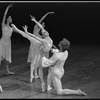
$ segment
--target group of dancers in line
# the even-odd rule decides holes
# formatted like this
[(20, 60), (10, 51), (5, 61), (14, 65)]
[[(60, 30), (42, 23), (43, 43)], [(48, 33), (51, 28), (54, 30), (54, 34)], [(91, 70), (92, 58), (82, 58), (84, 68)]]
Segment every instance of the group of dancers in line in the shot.
[[(54, 88), (55, 91), (57, 95), (70, 94), (85, 95), (87, 94), (83, 92), (79, 89), (75, 90), (67, 89), (62, 89), (61, 77), (62, 78), (64, 74), (64, 69), (63, 67), (66, 60), (68, 56), (68, 50), (70, 46), (70, 42), (65, 38), (64, 38), (60, 41), (58, 46), (59, 46), (60, 49), (59, 49), (53, 44), (53, 40), (51, 39), (49, 34), (47, 30), (44, 29), (45, 25), (43, 21), (45, 17), (49, 14), (55, 13), (53, 12), (49, 12), (42, 17), (39, 21), (36, 20), (34, 16), (30, 16), (32, 21), (36, 23), (34, 26), (33, 33), (28, 32), (28, 26), (23, 26), (24, 31), (23, 31), (19, 29), (12, 23), (12, 19), (11, 16), (8, 16), (7, 21), (6, 19), (7, 13), (10, 7), (12, 7), (12, 4), (9, 4), (6, 9), (4, 13), (4, 14), (1, 26), (2, 26), (2, 36), (0, 40), (0, 64), (2, 59), (4, 61), (6, 62), (6, 67), (8, 75), (9, 74), (14, 74), (14, 72), (11, 72), (9, 69), (9, 64), (12, 62), (11, 57), (11, 37), (13, 32), (19, 33), (20, 34), (25, 38), (26, 38), (30, 41), (30, 45), (28, 57), (27, 62), (30, 62), (30, 82), (32, 82), (33, 78), (40, 78), (41, 82), (41, 88), (42, 92), (49, 91), (53, 88)], [(44, 80), (43, 75), (43, 69), (47, 67), (49, 67), (48, 72), (47, 80), (47, 84), (46, 86)], [(52, 52), (52, 56), (50, 58), (49, 55), (50, 50)], [(0, 84), (0, 89), (2, 93), (3, 91), (2, 86)], [(37, 73), (37, 67), (39, 70), (39, 76)], [(51, 84), (53, 84), (53, 87), (52, 87), (51, 88)], [(8, 22), (5, 22), (6, 21)]]

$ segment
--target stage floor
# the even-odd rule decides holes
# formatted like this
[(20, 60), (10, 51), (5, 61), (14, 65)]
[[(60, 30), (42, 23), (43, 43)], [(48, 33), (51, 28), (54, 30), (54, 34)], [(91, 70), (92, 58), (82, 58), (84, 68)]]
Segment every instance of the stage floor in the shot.
[[(29, 71), (30, 67), (28, 63), (26, 63), (27, 57), (27, 48), (23, 48), (13, 51), (12, 56), (13, 61), (11, 65), (10, 66), (11, 71), (15, 72), (15, 75), (7, 75), (5, 69), (4, 70), (4, 66), (3, 62), (0, 66), (0, 83), (2, 87), (4, 92), (2, 93), (0, 93), (0, 98), (39, 98), (59, 98), (71, 98), (69, 99), (78, 98), (100, 98), (100, 48), (96, 47), (95, 48), (90, 46), (91, 47), (73, 46), (70, 50), (68, 59), (65, 64), (64, 69), (65, 67), (65, 73), (62, 79), (62, 82), (63, 88), (76, 89), (80, 89), (86, 93), (88, 95), (86, 96), (69, 95), (63, 96), (58, 96), (55, 94), (48, 92), (46, 92), (42, 93), (41, 90), (40, 83), (41, 85), (40, 79), (34, 79), (32, 83), (29, 83), (29, 75), (30, 75)], [(44, 69), (45, 82), (46, 82), (47, 70), (48, 69)]]

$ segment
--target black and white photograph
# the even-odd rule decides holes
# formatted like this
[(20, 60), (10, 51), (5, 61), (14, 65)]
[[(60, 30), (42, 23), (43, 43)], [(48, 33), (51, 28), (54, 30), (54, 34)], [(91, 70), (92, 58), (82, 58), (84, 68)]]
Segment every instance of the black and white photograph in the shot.
[(100, 2), (98, 1), (0, 1), (0, 26), (1, 24), (0, 31), (0, 99), (16, 99), (14, 98), (21, 99), (79, 99), (96, 99), (100, 98)]

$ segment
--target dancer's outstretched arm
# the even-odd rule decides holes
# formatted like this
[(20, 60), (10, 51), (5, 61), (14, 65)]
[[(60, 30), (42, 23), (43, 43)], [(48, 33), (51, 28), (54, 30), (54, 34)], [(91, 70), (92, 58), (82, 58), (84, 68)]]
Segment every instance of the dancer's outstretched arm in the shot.
[(56, 49), (58, 48), (53, 44), (52, 46)]
[(40, 38), (35, 35), (28, 32), (27, 30), (27, 26), (25, 25), (24, 29), (25, 33), (26, 33), (32, 37), (37, 39), (38, 41), (43, 42), (44, 42), (44, 39)]
[(12, 28), (13, 28), (14, 32), (20, 33), (21, 35), (29, 40), (33, 38), (31, 37), (23, 31), (22, 31), (19, 29), (13, 24), (11, 24)]
[(4, 13), (1, 25), (4, 26), (5, 24), (6, 16), (10, 7), (12, 7), (12, 4), (8, 5)]
[(50, 59), (45, 58), (47, 57), (43, 57), (42, 60), (42, 64), (43, 68), (53, 66), (57, 63), (58, 59), (56, 58), (52, 60)]
[[(45, 18), (48, 14), (53, 14), (55, 12), (49, 12), (45, 14), (39, 21), (40, 24)], [(31, 18), (32, 18), (32, 17), (31, 16)]]
[(35, 17), (30, 15), (32, 21), (34, 21), (43, 31), (44, 29), (44, 27), (37, 21), (36, 21)]
[[(40, 24), (45, 18), (48, 14), (53, 14), (55, 12), (49, 12), (45, 14), (39, 21)], [(37, 30), (36, 26), (37, 27), (38, 27), (37, 23), (34, 27), (33, 33), (37, 33), (41, 30)], [(31, 18), (33, 17), (31, 16), (30, 14)], [(36, 29), (35, 30), (35, 28), (36, 28)]]

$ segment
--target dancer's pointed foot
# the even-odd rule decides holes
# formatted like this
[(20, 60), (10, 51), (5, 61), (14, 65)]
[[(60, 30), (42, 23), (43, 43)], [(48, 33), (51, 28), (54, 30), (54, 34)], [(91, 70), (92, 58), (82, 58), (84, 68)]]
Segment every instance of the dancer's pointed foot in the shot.
[(42, 93), (43, 92), (46, 90), (45, 87), (45, 83), (42, 83), (41, 85), (42, 89)]
[(36, 80), (38, 77), (39, 79), (39, 75), (35, 75)]
[(87, 94), (83, 92), (79, 89), (78, 88), (79, 95), (81, 95), (86, 96)]
[(52, 87), (48, 86), (47, 89), (47, 91), (49, 91), (53, 88)]
[(0, 84), (0, 91), (3, 92), (2, 86)]
[(34, 76), (31, 76), (30, 81), (30, 83), (32, 83)]
[(15, 73), (7, 70), (7, 74), (14, 75)]

